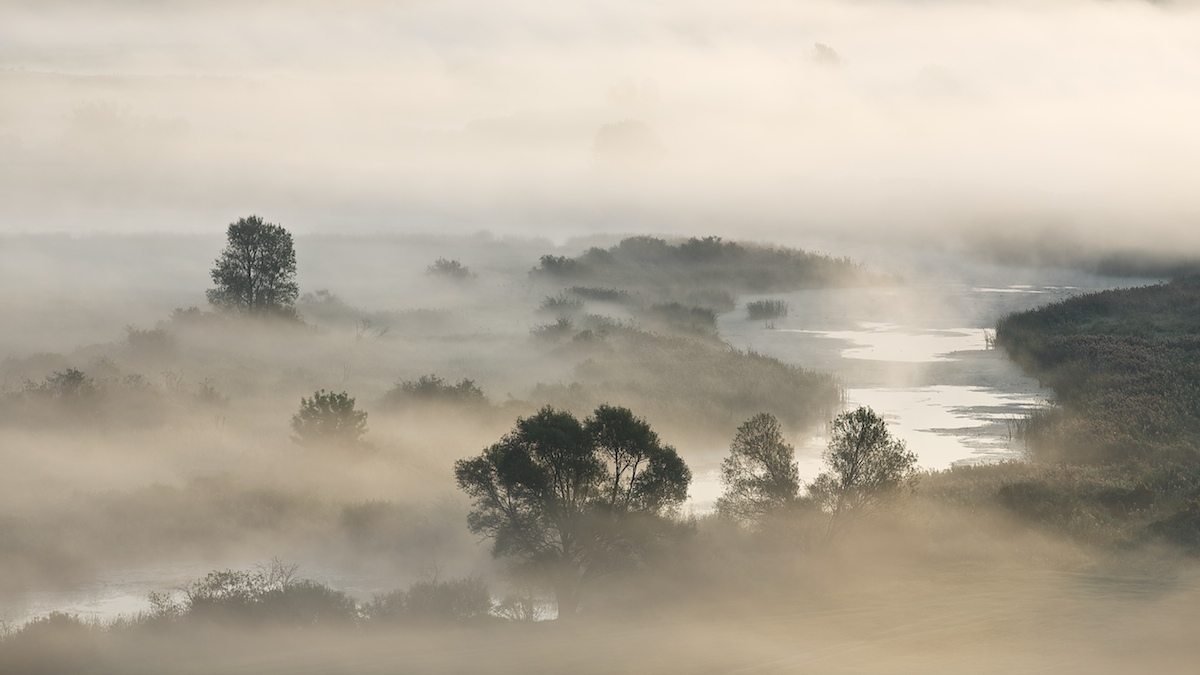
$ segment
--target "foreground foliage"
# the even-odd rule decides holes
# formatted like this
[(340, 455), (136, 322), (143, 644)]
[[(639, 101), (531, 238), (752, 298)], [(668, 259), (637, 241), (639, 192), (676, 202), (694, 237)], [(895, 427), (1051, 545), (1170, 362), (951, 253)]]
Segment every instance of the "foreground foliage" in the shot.
[(581, 424), (572, 414), (546, 407), (531, 417), (517, 419), (513, 431), (476, 457), (455, 463), (456, 484), (474, 501), (467, 523), (471, 531), (493, 539), (493, 555), (509, 559), (553, 589), (560, 618), (576, 613), (584, 587), (594, 579), (631, 563), (648, 543), (646, 536), (657, 529), (656, 522), (684, 502), (692, 475), (673, 447), (663, 445), (647, 423), (624, 408), (601, 406)]

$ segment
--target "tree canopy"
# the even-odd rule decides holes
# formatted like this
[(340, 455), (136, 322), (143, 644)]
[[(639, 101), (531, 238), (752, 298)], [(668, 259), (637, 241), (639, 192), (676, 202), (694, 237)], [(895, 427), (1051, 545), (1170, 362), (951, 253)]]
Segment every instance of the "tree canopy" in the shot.
[(823, 458), (829, 470), (821, 474), (810, 487), (809, 492), (832, 517), (830, 533), (847, 520), (874, 512), (914, 480), (916, 473), (916, 455), (907, 449), (904, 442), (893, 438), (883, 419), (869, 407), (860, 407), (837, 416), (831, 424), (828, 445)]
[(772, 414), (760, 413), (743, 423), (738, 429), (730, 445), (730, 455), (721, 463), (721, 479), (725, 491), (717, 503), (718, 514), (746, 523), (757, 523), (769, 514), (796, 501), (800, 486), (798, 466), (794, 458), (794, 448), (784, 440), (779, 422)]
[(295, 281), (296, 269), (296, 258), (291, 234), (280, 225), (264, 222), (260, 216), (248, 216), (230, 224), (227, 230), (227, 245), (215, 262), (211, 275), (215, 287), (205, 292), (209, 302), (220, 309), (250, 314), (294, 315), (294, 304), (298, 294), (298, 287)]
[(673, 447), (663, 445), (647, 423), (624, 408), (602, 405), (582, 423), (570, 413), (545, 407), (532, 416), (518, 419), (512, 431), (477, 457), (457, 461), (454, 469), (458, 486), (474, 500), (468, 519), (469, 530), (493, 539), (493, 555), (511, 559), (551, 585), (562, 618), (576, 613), (582, 588), (593, 579), (631, 561), (641, 546), (635, 520), (662, 518), (686, 499), (691, 473)]

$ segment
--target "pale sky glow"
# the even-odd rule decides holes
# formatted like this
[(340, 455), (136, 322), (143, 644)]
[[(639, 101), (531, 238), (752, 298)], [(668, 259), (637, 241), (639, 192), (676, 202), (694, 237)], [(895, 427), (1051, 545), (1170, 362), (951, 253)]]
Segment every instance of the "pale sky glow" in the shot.
[[(494, 230), (520, 232), (690, 230), (698, 221), (716, 233), (768, 237), (805, 230), (986, 228), (1051, 229), (1128, 242), (1131, 222), (1175, 245), (1195, 246), (1200, 147), (1200, 14), (1187, 4), (1052, 2), (893, 3), (829, 1), (807, 3), (459, 2), (108, 2), (4, 2), (0, 24), (0, 142), (10, 157), (0, 231), (195, 231), (247, 209), (277, 214), (301, 231)], [(600, 129), (630, 119), (644, 125), (662, 154), (597, 150)], [(817, 42), (834, 49), (839, 62), (817, 59)]]

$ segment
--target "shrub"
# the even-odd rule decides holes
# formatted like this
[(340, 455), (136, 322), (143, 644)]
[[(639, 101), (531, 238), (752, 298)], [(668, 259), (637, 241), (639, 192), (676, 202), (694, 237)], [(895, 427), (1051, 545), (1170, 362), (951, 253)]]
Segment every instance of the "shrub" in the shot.
[(427, 267), (426, 272), (427, 275), (449, 279), (456, 281), (464, 281), (477, 277), (472, 271), (457, 260), (442, 258), (438, 258), (434, 263)]
[(486, 403), (486, 398), (483, 391), (473, 380), (465, 378), (453, 384), (434, 374), (420, 376), (417, 380), (404, 380), (384, 395), (384, 403), (395, 406), (408, 402), (480, 403)]
[(364, 615), (370, 621), (385, 622), (440, 623), (464, 623), (478, 621), (489, 617), (493, 608), (493, 602), (487, 586), (479, 576), (465, 578), (443, 582), (432, 579), (418, 581), (405, 590), (398, 590), (385, 594), (376, 595), (364, 609)]
[(293, 416), (291, 424), (295, 434), (293, 438), (299, 444), (308, 446), (321, 445), (342, 445), (347, 446), (360, 445), (367, 430), (366, 422), (367, 412), (355, 409), (355, 400), (345, 392), (336, 393), (319, 390), (310, 398), (302, 397), (299, 411)]

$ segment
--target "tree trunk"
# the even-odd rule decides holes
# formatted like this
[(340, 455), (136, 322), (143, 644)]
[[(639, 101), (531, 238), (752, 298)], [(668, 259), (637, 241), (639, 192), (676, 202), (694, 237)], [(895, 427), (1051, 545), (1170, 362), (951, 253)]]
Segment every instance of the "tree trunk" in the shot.
[(565, 583), (557, 583), (554, 589), (557, 608), (557, 616), (558, 620), (570, 620), (576, 616), (578, 608), (578, 590), (575, 584)]

